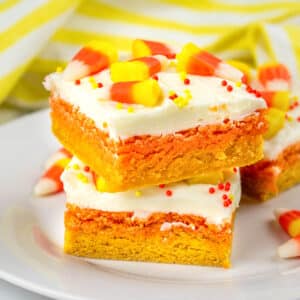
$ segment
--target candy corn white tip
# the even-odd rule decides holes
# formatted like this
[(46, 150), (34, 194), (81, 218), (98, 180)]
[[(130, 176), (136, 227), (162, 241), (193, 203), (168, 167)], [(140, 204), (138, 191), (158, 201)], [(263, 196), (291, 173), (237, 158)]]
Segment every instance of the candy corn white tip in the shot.
[(287, 81), (279, 79), (274, 79), (276, 80), (272, 80), (266, 83), (266, 90), (273, 91), (286, 91), (290, 90), (290, 85)]
[(89, 68), (83, 63), (77, 60), (72, 60), (67, 66), (63, 72), (63, 79), (69, 81), (80, 79), (85, 76), (89, 74)]
[(274, 212), (274, 217), (275, 215), (276, 220), (278, 220), (280, 216), (281, 215), (286, 212), (290, 210), (286, 208), (275, 208), (273, 212)]
[(222, 62), (221, 62), (215, 72), (216, 76), (230, 80), (235, 81), (233, 82), (241, 81), (243, 76), (243, 73), (239, 70), (232, 66), (226, 63)]
[(54, 181), (47, 178), (41, 178), (35, 186), (34, 189), (34, 195), (37, 196), (44, 196), (56, 193), (58, 192), (57, 189), (57, 185)]
[(291, 258), (300, 256), (300, 242), (294, 239), (291, 239), (285, 243), (278, 248), (278, 253), (279, 257), (284, 258)]

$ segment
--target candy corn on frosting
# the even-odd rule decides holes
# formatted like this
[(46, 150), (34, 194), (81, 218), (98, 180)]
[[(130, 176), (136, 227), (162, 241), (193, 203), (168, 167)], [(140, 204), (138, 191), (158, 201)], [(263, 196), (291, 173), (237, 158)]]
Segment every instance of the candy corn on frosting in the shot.
[(264, 136), (264, 158), (260, 161), (253, 165), (242, 168), (243, 193), (253, 199), (258, 200), (265, 200), (270, 199), (282, 191), (287, 189), (300, 182), (300, 108), (298, 98), (292, 90), (292, 81), (289, 72), (285, 66), (278, 63), (261, 66), (258, 70), (257, 77), (253, 83), (264, 98), (268, 107), (266, 114), (266, 118), (268, 122), (268, 129)]
[(198, 176), (191, 179), (171, 184), (164, 184), (116, 193), (102, 192), (97, 185), (97, 176), (83, 163), (74, 157), (63, 173), (62, 178), (67, 200), (65, 216), (65, 240), (64, 249), (66, 253), (78, 256), (94, 258), (157, 262), (229, 267), (232, 241), (234, 214), (239, 204), (241, 192), (239, 170), (235, 168)]
[(170, 47), (161, 43), (138, 40), (133, 43), (132, 53), (128, 59), (118, 60), (118, 55), (113, 46), (91, 43), (79, 51), (73, 58), (64, 71), (51, 74), (45, 79), (45, 86), (51, 93), (50, 101), (53, 132), (66, 149), (74, 154), (101, 176), (103, 191), (116, 192), (152, 185), (175, 182), (192, 177), (200, 173), (252, 164), (262, 158), (262, 135), (266, 129), (266, 123), (264, 117), (265, 102), (259, 95), (248, 92), (244, 74), (233, 66), (191, 44), (187, 44), (177, 55)]

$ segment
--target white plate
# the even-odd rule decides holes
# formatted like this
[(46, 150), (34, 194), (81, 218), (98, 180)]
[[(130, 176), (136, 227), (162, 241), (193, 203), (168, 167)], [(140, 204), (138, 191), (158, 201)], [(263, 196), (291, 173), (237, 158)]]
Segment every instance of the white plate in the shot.
[(38, 199), (31, 196), (32, 187), (40, 174), (43, 164), (49, 155), (57, 149), (58, 145), (50, 133), (48, 111), (44, 111), (20, 119), (0, 128), (1, 153), (0, 160), (1, 171), (0, 184), (0, 277), (12, 283), (44, 295), (59, 299), (136, 299), (154, 300), (165, 299), (179, 300), (186, 299), (247, 299), (272, 297), (272, 299), (292, 299), (300, 295), (300, 260), (281, 260), (276, 255), (276, 248), (288, 238), (273, 220), (272, 209), (281, 206), (295, 208), (299, 207), (300, 186), (294, 188), (268, 203), (257, 205), (243, 205), (238, 211), (235, 228), (232, 263), (232, 269), (228, 270), (204, 267), (111, 261), (86, 261), (62, 254), (64, 195)]

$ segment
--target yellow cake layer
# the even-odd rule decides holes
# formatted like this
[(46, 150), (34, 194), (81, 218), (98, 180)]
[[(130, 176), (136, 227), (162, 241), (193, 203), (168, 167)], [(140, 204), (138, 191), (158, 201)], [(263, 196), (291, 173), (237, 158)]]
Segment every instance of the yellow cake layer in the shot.
[[(202, 217), (187, 215), (180, 215), (173, 213), (158, 213), (152, 214), (148, 219), (136, 219), (132, 218), (133, 213), (128, 212), (116, 213), (112, 213), (89, 209), (82, 209), (72, 205), (68, 205), (68, 209), (65, 214), (65, 242), (64, 249), (66, 253), (78, 256), (94, 258), (135, 261), (141, 261), (167, 263), (186, 264), (209, 266), (215, 266), (227, 268), (230, 267), (230, 259), (232, 240), (232, 221), (221, 226), (211, 225), (207, 225)], [(162, 225), (166, 222), (176, 224), (167, 230), (162, 230)], [(179, 222), (186, 224), (183, 226), (178, 226)]]

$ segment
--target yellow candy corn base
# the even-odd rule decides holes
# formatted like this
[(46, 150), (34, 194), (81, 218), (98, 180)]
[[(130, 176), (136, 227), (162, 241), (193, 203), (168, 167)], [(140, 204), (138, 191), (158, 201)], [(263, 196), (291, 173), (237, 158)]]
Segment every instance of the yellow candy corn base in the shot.
[[(225, 223), (221, 226), (217, 226), (212, 224), (204, 225), (205, 221), (202, 217), (190, 215), (181, 215), (174, 213), (156, 213), (151, 215), (149, 219), (131, 219), (133, 212), (104, 212), (99, 210), (89, 209), (84, 209), (68, 204), (67, 210), (65, 214), (65, 238), (64, 251), (71, 255), (94, 258), (135, 261), (140, 261), (183, 264), (187, 264), (211, 266), (229, 268), (230, 264), (233, 225), (234, 215), (231, 222)], [(178, 226), (161, 232), (160, 228), (164, 222), (176, 222), (193, 223), (197, 230)]]
[(178, 134), (170, 134), (162, 136), (144, 136), (132, 137), (120, 142), (115, 141), (110, 139), (107, 134), (96, 127), (93, 121), (81, 113), (70, 104), (60, 99), (51, 99), (50, 103), (52, 110), (51, 114), (53, 132), (66, 149), (71, 152), (103, 178), (101, 186), (105, 186), (108, 192), (115, 192), (147, 186), (180, 181), (206, 172), (222, 169), (248, 165), (254, 163), (262, 158), (262, 134), (266, 128), (260, 125), (264, 123), (263, 114), (255, 114), (247, 117), (241, 121), (236, 121), (232, 123), (210, 125), (183, 131)]
[(264, 162), (260, 162), (253, 166), (247, 167), (241, 169), (242, 181), (243, 199), (253, 201), (266, 201), (279, 194), (279, 193), (292, 187), (300, 182), (300, 142), (289, 147), (282, 152), (278, 158), (267, 166), (263, 167)]

